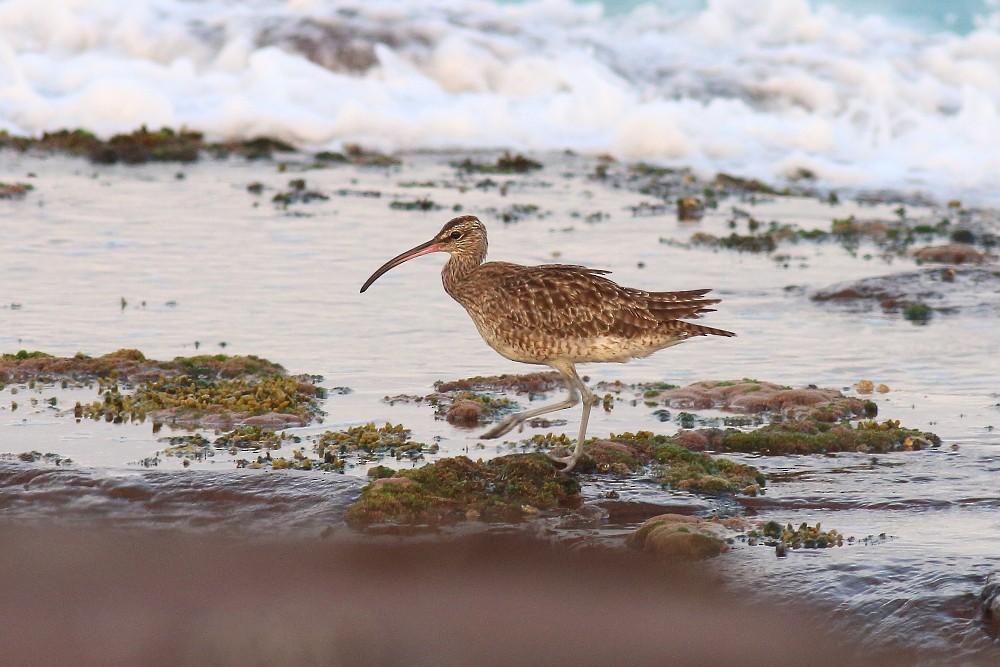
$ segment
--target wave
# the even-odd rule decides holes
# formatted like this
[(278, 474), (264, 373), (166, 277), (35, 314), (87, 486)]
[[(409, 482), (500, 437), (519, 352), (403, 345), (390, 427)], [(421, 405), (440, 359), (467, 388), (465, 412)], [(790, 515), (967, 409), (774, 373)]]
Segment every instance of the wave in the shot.
[(620, 12), (558, 0), (508, 4), (478, 0), (338, 2), (251, 2), (162, 0), (98, 2), (10, 0), (0, 6), (0, 128), (20, 135), (81, 126), (104, 136), (142, 126), (192, 127), (220, 140), (266, 134), (316, 149), (360, 143), (382, 150), (419, 150), (507, 148), (532, 151), (569, 150), (692, 167), (701, 172), (736, 171), (776, 180), (807, 176), (834, 186), (919, 190), (935, 196), (1000, 202), (1000, 22), (989, 16), (966, 34), (919, 29), (883, 16), (857, 17), (826, 4), (814, 6), (804, 0), (712, 0), (688, 12), (651, 4)]

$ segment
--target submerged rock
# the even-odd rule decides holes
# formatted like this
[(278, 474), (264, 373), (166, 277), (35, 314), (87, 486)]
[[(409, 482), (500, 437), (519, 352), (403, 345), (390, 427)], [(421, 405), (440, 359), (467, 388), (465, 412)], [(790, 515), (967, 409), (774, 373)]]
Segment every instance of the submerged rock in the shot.
[(824, 389), (813, 387), (799, 389), (751, 379), (741, 380), (705, 381), (694, 383), (685, 387), (658, 392), (656, 398), (671, 408), (680, 409), (721, 409), (748, 414), (770, 412), (786, 418), (810, 418), (828, 421), (864, 414), (864, 403), (861, 399), (845, 396), (835, 389)]
[(976, 263), (981, 263), (996, 257), (986, 252), (977, 250), (974, 246), (967, 243), (951, 243), (946, 245), (934, 246), (927, 246), (913, 251), (913, 256), (922, 261), (951, 264)]
[(995, 638), (1000, 638), (1000, 572), (994, 572), (987, 576), (986, 583), (980, 597), (982, 604), (982, 614), (985, 628), (990, 635)]
[(908, 307), (923, 306), (939, 313), (949, 313), (961, 310), (979, 310), (993, 312), (1000, 308), (1000, 268), (958, 266), (945, 268), (929, 268), (841, 283), (816, 291), (811, 298), (816, 302), (842, 304), (854, 310), (870, 310), (877, 306), (887, 313), (904, 312)]

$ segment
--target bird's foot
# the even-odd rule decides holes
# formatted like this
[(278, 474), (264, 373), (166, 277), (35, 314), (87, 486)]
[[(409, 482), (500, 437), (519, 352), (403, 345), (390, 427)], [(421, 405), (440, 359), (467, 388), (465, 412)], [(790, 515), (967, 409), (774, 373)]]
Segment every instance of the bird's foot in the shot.
[(499, 423), (492, 428), (480, 435), (479, 437), (483, 439), (491, 439), (499, 437), (509, 432), (516, 426), (521, 426), (523, 429), (523, 420), (516, 419), (517, 415), (512, 415)]
[(564, 464), (564, 467), (559, 472), (570, 472), (575, 466), (579, 458), (575, 453), (567, 456), (560, 456), (548, 451), (547, 455), (553, 462)]

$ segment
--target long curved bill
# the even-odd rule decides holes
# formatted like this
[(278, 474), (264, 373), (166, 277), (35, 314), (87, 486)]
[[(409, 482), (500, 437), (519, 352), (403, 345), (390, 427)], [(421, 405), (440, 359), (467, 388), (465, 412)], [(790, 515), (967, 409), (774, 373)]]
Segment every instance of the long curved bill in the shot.
[(441, 243), (435, 239), (417, 246), (391, 259), (384, 264), (371, 275), (361, 288), (359, 292), (363, 293), (381, 276), (393, 268), (411, 259), (441, 250)]

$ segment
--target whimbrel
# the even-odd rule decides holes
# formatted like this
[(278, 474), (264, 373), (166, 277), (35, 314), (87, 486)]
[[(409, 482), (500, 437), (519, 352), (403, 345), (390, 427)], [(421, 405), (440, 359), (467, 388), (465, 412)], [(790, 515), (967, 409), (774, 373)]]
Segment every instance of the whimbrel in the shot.
[(708, 307), (720, 300), (703, 298), (709, 289), (668, 292), (650, 292), (620, 286), (603, 275), (610, 272), (573, 265), (524, 266), (506, 262), (484, 262), (487, 254), (487, 231), (481, 220), (469, 214), (451, 219), (432, 239), (393, 258), (376, 270), (360, 289), (363, 293), (384, 273), (406, 261), (432, 252), (447, 252), (450, 256), (441, 273), (445, 291), (467, 310), (484, 340), (504, 357), (518, 362), (547, 365), (557, 371), (564, 380), (570, 395), (563, 401), (510, 415), (480, 437), (496, 438), (535, 417), (576, 405), (583, 398), (583, 409), (578, 438), (572, 455), (552, 458), (571, 470), (581, 456), (594, 395), (578, 375), (574, 365), (585, 362), (624, 362), (641, 357), (699, 335), (736, 336), (731, 332), (683, 321), (714, 310)]

